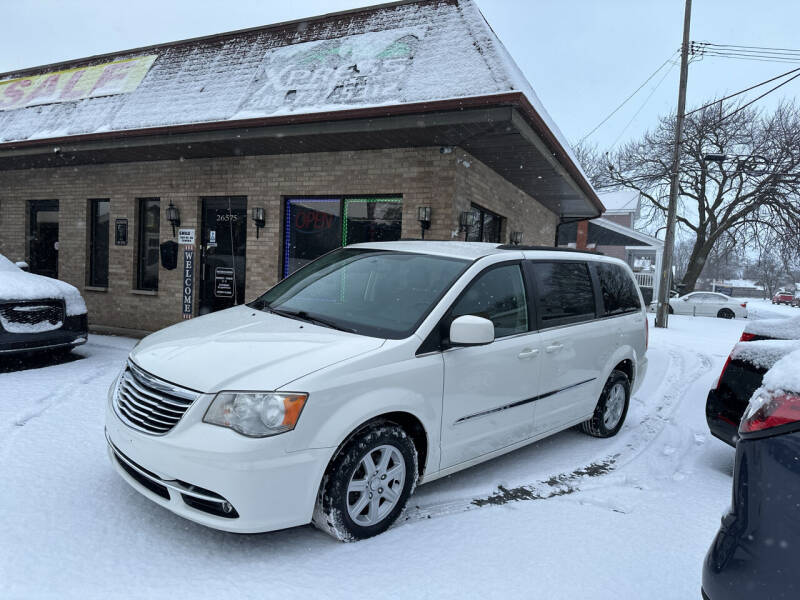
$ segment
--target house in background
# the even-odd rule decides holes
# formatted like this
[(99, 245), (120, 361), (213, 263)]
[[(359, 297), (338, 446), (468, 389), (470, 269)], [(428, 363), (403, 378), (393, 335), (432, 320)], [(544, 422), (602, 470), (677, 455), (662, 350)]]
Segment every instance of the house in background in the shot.
[(628, 190), (620, 190), (597, 194), (606, 210), (600, 218), (563, 224), (558, 229), (557, 246), (592, 250), (624, 260), (633, 270), (645, 300), (649, 304), (658, 294), (658, 276), (661, 266), (663, 254), (663, 241), (637, 231), (632, 227), (640, 214), (641, 199), (639, 192)]

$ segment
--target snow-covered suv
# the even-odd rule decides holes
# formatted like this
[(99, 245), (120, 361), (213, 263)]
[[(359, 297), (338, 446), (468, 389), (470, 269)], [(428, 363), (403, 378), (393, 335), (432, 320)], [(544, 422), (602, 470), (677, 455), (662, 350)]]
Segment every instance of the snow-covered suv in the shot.
[(47, 277), (26, 272), (0, 254), (0, 356), (16, 353), (44, 350), (69, 350), (86, 342), (88, 325), (86, 306), (78, 290), (68, 283)]
[(263, 532), (312, 522), (341, 540), (361, 539), (383, 532), (399, 516), (415, 486), (475, 465), (575, 425), (596, 438), (614, 436), (623, 425), (631, 393), (640, 385), (646, 369), (647, 319), (631, 269), (620, 260), (587, 253), (456, 242), (389, 242), (353, 245), (329, 253), (289, 276), (254, 302), (184, 322), (148, 336), (131, 352), (128, 363), (110, 389), (106, 421), (110, 456), (119, 473), (141, 493), (178, 514), (211, 527), (238, 532)]

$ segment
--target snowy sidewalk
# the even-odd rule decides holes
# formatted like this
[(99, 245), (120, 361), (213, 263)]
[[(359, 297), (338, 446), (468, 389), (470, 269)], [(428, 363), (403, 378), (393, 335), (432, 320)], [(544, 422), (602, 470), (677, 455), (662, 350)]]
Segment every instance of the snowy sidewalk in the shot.
[(407, 519), (379, 537), (355, 544), (341, 544), (307, 526), (269, 534), (243, 536), (214, 531), (181, 519), (138, 495), (113, 472), (106, 455), (103, 425), (106, 391), (135, 341), (96, 335), (74, 353), (86, 358), (44, 368), (0, 374), (0, 598), (216, 597), (257, 598), (328, 598), (361, 597), (376, 586), (382, 597), (415, 598), (690, 598), (699, 597), (701, 562), (730, 498), (733, 450), (710, 436), (704, 418), (705, 397), (745, 322), (672, 316), (669, 330), (654, 330), (651, 315), (649, 371), (641, 390), (633, 398), (625, 427), (616, 438), (601, 441), (570, 430), (464, 472), (421, 486), (411, 499)]

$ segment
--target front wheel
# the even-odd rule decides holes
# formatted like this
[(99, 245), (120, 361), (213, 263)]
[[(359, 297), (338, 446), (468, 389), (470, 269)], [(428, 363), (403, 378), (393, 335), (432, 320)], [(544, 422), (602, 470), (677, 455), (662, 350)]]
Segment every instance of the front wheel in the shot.
[(374, 536), (388, 529), (402, 512), (416, 484), (418, 472), (418, 461), (416, 448), (403, 429), (393, 424), (384, 423), (371, 426), (357, 433), (340, 451), (328, 467), (321, 484), (313, 519), (314, 526), (342, 541), (354, 541)]
[(729, 319), (733, 319), (735, 316), (733, 312), (729, 309), (722, 309), (718, 312), (717, 316), (718, 318)]
[(624, 372), (615, 369), (610, 375), (604, 387), (592, 418), (580, 424), (580, 429), (585, 433), (594, 437), (605, 438), (615, 436), (623, 425), (628, 409), (630, 393), (630, 380)]

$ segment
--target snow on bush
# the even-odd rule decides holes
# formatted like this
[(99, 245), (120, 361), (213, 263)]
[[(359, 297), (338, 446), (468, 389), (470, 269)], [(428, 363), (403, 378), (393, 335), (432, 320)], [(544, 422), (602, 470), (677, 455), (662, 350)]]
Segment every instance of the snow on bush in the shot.
[(0, 254), (0, 301), (58, 299), (64, 299), (67, 317), (87, 313), (86, 305), (77, 288), (63, 281), (39, 275), (24, 272), (5, 257)]

